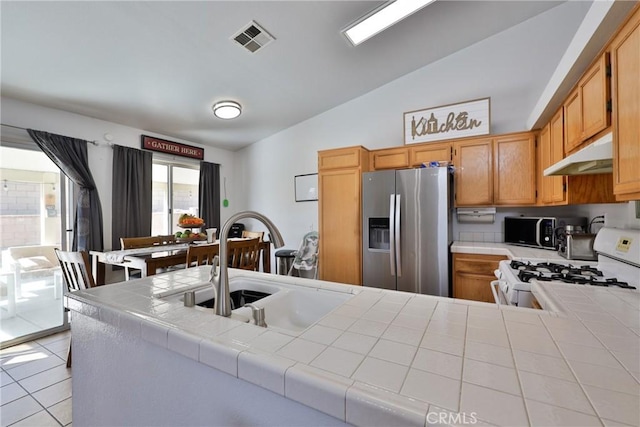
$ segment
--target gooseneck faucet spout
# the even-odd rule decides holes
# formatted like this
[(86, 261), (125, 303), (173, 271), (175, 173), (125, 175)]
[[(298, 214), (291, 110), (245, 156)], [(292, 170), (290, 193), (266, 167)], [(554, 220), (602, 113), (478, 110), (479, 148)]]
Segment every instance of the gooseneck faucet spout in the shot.
[(215, 301), (214, 306), (215, 314), (227, 317), (231, 317), (231, 304), (228, 277), (228, 254), (227, 239), (232, 225), (239, 220), (249, 218), (258, 220), (266, 226), (271, 236), (271, 240), (276, 248), (284, 246), (284, 241), (280, 232), (273, 222), (265, 216), (255, 211), (242, 211), (230, 217), (222, 227), (219, 237), (219, 256), (218, 261), (214, 260), (211, 275), (211, 281), (214, 287), (215, 295)]

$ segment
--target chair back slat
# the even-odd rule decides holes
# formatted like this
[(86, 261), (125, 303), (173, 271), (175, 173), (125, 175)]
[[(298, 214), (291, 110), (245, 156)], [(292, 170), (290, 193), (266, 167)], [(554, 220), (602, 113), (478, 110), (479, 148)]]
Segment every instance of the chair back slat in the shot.
[(260, 248), (260, 238), (249, 239), (251, 240), (228, 241), (229, 267), (257, 271), (259, 266)]
[(78, 290), (88, 289), (96, 286), (91, 271), (88, 254), (86, 251), (72, 252), (62, 251), (57, 249), (55, 250), (62, 272), (63, 276), (68, 292), (72, 292)]
[(195, 266), (206, 265), (212, 265), (213, 259), (218, 253), (219, 248), (217, 244), (209, 244), (207, 245), (190, 245), (187, 250), (187, 254), (186, 265), (187, 268)]

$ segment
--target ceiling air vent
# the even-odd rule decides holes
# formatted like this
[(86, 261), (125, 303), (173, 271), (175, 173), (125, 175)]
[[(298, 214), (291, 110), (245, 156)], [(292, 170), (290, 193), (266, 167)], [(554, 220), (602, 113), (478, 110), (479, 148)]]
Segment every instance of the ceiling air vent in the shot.
[(253, 20), (231, 38), (252, 53), (254, 53), (274, 40), (275, 40), (268, 32), (258, 25), (255, 21)]

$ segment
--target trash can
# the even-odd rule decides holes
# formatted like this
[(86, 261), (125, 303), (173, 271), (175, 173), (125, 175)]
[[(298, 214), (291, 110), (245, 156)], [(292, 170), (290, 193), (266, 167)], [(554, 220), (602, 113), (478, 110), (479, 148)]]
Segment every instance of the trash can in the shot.
[(287, 275), (293, 263), (295, 256), (296, 251), (289, 249), (282, 249), (275, 252), (276, 264), (276, 274)]

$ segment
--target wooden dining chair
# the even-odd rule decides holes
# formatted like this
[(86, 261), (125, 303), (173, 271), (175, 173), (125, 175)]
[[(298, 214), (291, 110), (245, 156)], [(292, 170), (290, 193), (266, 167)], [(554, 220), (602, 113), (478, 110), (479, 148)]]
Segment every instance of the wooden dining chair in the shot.
[[(127, 238), (123, 237), (120, 238), (121, 245), (121, 249), (134, 249), (162, 245), (172, 244), (176, 243), (176, 237), (173, 235), (160, 235), (158, 236), (132, 237)], [(130, 280), (131, 274), (130, 267), (124, 266), (125, 274), (125, 280)]]
[(258, 232), (254, 231), (243, 230), (242, 233), (242, 238), (259, 238), (259, 241), (262, 242), (264, 237), (264, 232), (262, 231)]
[(250, 270), (258, 271), (260, 255), (260, 238), (253, 238), (255, 239), (232, 241), (227, 242), (229, 261), (229, 267)]
[[(64, 282), (66, 285), (66, 293), (92, 288), (96, 286), (91, 271), (88, 253), (86, 251), (74, 252), (63, 251), (55, 249), (56, 256), (60, 264)], [(67, 367), (71, 367), (72, 362), (71, 347), (71, 341), (70, 339), (67, 360)]]
[(206, 245), (190, 245), (187, 250), (186, 261), (186, 268), (203, 265), (212, 265), (213, 259), (219, 252), (219, 244), (208, 244)]

